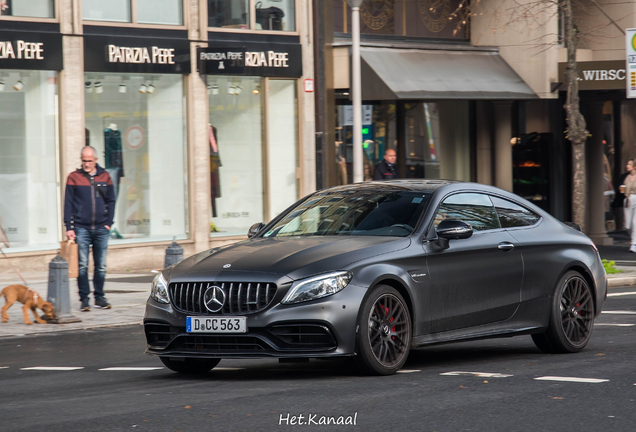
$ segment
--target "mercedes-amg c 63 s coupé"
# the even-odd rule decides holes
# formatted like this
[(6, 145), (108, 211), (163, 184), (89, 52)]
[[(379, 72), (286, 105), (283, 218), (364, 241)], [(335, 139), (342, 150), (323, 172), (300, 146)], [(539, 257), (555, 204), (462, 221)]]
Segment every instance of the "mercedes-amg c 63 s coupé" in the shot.
[(600, 314), (607, 291), (606, 275), (595, 245), (587, 236), (516, 195), (497, 188), (478, 184), (436, 180), (396, 180), (345, 185), (319, 191), (298, 201), (267, 224), (254, 224), (244, 241), (198, 253), (156, 274), (146, 308), (144, 323), (148, 354), (158, 356), (169, 369), (184, 373), (206, 373), (224, 358), (318, 358), (352, 356), (367, 374), (394, 374), (406, 362), (410, 349), (436, 343), (517, 335), (530, 335), (539, 349), (550, 354), (582, 351), (590, 339), (595, 317)]

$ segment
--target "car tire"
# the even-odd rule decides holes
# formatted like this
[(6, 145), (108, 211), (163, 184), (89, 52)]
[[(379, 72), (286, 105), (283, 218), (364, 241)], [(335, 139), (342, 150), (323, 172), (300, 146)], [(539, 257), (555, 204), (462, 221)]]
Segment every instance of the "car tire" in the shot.
[(357, 326), (358, 330), (356, 357), (357, 363), (364, 373), (372, 375), (390, 375), (396, 373), (406, 362), (412, 344), (412, 323), (408, 306), (398, 291), (387, 285), (378, 285), (363, 301), (359, 314)]
[(588, 283), (582, 275), (575, 271), (568, 271), (560, 280), (555, 291), (551, 307), (549, 326), (545, 333), (531, 335), (535, 344), (540, 350), (549, 353), (571, 353), (578, 352), (584, 349), (590, 339), (593, 328), (595, 315), (593, 293)]
[(164, 357), (160, 357), (160, 359), (165, 366), (169, 369), (176, 372), (186, 374), (202, 374), (207, 372), (214, 368), (219, 363), (221, 359), (178, 358)]

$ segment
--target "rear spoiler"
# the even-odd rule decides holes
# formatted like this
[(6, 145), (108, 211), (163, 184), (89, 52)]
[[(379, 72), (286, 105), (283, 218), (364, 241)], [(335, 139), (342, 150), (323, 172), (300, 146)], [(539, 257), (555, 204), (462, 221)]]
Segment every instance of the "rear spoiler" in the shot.
[(565, 224), (567, 226), (580, 232), (582, 232), (580, 225), (579, 225), (573, 222), (565, 221), (562, 223)]

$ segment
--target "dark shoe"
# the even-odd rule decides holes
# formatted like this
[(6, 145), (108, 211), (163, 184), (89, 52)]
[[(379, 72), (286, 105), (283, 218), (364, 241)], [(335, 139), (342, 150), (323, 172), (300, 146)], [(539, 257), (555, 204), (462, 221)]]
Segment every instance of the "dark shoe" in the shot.
[(80, 311), (81, 310), (82, 312), (86, 312), (90, 311), (89, 299), (85, 299), (81, 301)]
[(99, 299), (95, 299), (95, 307), (102, 309), (109, 309), (112, 307), (111, 306), (107, 301), (105, 298), (97, 298)]

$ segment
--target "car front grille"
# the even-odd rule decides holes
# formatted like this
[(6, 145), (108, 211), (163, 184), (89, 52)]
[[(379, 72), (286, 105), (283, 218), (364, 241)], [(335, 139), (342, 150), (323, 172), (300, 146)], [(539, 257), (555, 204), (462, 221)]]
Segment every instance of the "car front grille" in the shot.
[[(242, 315), (256, 313), (266, 308), (272, 301), (276, 293), (277, 286), (273, 283), (243, 282), (197, 282), (195, 283), (170, 283), (169, 288), (170, 298), (175, 308), (183, 312), (208, 315)], [(214, 312), (209, 311), (204, 304), (204, 297), (207, 289), (216, 285), (221, 288), (225, 294), (225, 301), (221, 310)]]

